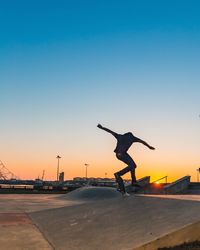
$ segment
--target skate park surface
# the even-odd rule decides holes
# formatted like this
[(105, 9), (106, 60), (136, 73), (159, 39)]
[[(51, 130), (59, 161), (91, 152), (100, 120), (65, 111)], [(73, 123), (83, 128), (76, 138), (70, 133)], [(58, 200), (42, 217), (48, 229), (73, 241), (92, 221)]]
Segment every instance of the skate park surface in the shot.
[(161, 247), (171, 246), (183, 243), (189, 241), (200, 240), (200, 195), (137, 195), (133, 194), (129, 197), (123, 198), (121, 194), (112, 188), (98, 187), (84, 187), (71, 192), (67, 194), (58, 195), (48, 194), (4, 194), (0, 195), (0, 249), (10, 250), (17, 249), (32, 249), (85, 250), (102, 250), (106, 249), (110, 250), (149, 249), (157, 249)]

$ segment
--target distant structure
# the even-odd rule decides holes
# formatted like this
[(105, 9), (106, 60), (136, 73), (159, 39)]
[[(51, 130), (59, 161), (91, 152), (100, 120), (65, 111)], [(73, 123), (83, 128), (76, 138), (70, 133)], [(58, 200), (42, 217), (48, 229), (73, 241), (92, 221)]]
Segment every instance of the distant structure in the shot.
[(45, 170), (43, 170), (42, 176), (41, 180), (42, 178), (42, 182), (44, 180)]
[(88, 183), (92, 186), (103, 186), (116, 187), (116, 183), (115, 178), (108, 178), (96, 177), (98, 178), (92, 177), (87, 178), (85, 177), (74, 177), (73, 180), (69, 181), (65, 181), (66, 184), (70, 186), (70, 185), (73, 186), (78, 187), (83, 186), (87, 186), (88, 184)]
[(17, 179), (15, 180), (21, 179), (13, 173), (7, 168), (6, 167), (0, 159), (0, 180), (4, 180)]
[(61, 172), (59, 175), (59, 181), (60, 183), (64, 182), (64, 172)]

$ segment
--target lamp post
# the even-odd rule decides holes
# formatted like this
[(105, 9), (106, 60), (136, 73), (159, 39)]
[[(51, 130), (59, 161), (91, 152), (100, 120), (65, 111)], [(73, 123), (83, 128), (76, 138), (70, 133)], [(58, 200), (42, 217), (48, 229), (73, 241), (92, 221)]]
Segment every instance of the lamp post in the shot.
[(58, 157), (56, 157), (58, 161), (57, 164), (57, 181), (59, 181), (59, 161), (61, 157), (58, 155), (56, 156)]
[(200, 169), (199, 167), (197, 170), (197, 182), (199, 182)]
[(86, 163), (84, 164), (86, 168), (86, 180), (87, 178), (87, 169), (89, 165), (89, 164)]

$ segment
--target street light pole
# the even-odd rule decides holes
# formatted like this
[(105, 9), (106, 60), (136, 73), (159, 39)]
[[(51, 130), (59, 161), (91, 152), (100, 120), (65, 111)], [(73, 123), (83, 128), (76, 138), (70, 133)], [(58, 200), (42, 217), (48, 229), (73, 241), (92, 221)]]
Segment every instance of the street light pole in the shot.
[(59, 181), (59, 161), (61, 157), (58, 155), (56, 156), (58, 157), (56, 157), (58, 161), (57, 164), (57, 181)]
[(197, 182), (199, 182), (200, 169), (199, 167), (197, 170)]
[(86, 163), (84, 164), (86, 168), (86, 180), (87, 178), (87, 169), (89, 165), (89, 164)]

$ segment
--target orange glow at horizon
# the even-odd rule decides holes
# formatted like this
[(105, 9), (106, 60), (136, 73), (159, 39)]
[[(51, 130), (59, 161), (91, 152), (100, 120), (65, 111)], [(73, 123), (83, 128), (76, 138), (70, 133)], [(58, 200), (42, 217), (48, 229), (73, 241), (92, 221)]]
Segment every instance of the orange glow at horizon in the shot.
[[(57, 166), (57, 161), (53, 157), (49, 160), (33, 159), (27, 160), (23, 159), (2, 161), (9, 170), (22, 179), (30, 179), (41, 178), (43, 170), (45, 170), (44, 180), (56, 180)], [(137, 179), (141, 178), (145, 176), (150, 176), (152, 182), (165, 176), (168, 176), (168, 182), (174, 181), (186, 175), (190, 175), (192, 180), (196, 182), (196, 168), (190, 168), (185, 164), (181, 163), (171, 164), (166, 163), (164, 164), (151, 162), (147, 159), (143, 161), (141, 160), (137, 163), (136, 174)], [(88, 169), (88, 177), (101, 177), (114, 178), (114, 173), (126, 166), (122, 163), (113, 157), (110, 159), (101, 159), (97, 162), (94, 158), (86, 162), (89, 164)], [(79, 160), (77, 159), (75, 163), (71, 158), (71, 161), (66, 161), (62, 156), (60, 163), (60, 172), (63, 171), (65, 172), (65, 180), (70, 179), (74, 177), (85, 177), (85, 165), (84, 165), (86, 161)], [(130, 175), (129, 173), (123, 176), (124, 179), (130, 179)]]
[[(125, 164), (117, 159), (113, 151), (115, 147), (116, 143), (112, 136), (105, 134), (97, 134), (96, 127), (94, 127), (94, 136), (89, 137), (80, 131), (77, 132), (76, 135), (69, 137), (73, 144), (69, 142), (64, 137), (61, 141), (55, 141), (52, 143), (45, 138), (45, 140), (41, 140), (41, 143), (33, 142), (29, 147), (29, 139), (27, 139), (26, 143), (18, 145), (18, 139), (15, 143), (11, 142), (6, 144), (2, 148), (1, 160), (9, 170), (22, 179), (34, 179), (39, 177), (41, 178), (43, 170), (45, 170), (44, 180), (56, 180), (57, 168), (57, 161), (56, 157), (58, 154), (62, 157), (60, 160), (60, 172), (65, 171), (65, 180), (75, 177), (85, 177), (85, 163), (89, 163), (88, 170), (88, 177), (103, 177), (114, 178), (114, 173), (125, 167)], [(152, 182), (165, 176), (168, 176), (168, 182), (174, 181), (186, 175), (190, 175), (192, 181), (196, 181), (197, 177), (196, 170), (199, 165), (199, 154), (197, 144), (195, 144), (194, 150), (190, 150), (181, 144), (181, 148), (173, 146), (167, 146), (167, 142), (163, 145), (159, 140), (152, 143), (152, 139), (146, 141), (148, 141), (156, 147), (156, 151), (152, 151), (140, 144), (135, 144), (130, 148), (129, 153), (136, 163), (136, 178), (138, 179), (146, 176), (150, 176)], [(123, 178), (126, 179), (130, 179), (130, 174), (126, 174)], [(75, 143), (81, 139), (81, 143)], [(69, 143), (70, 147), (66, 147)]]

